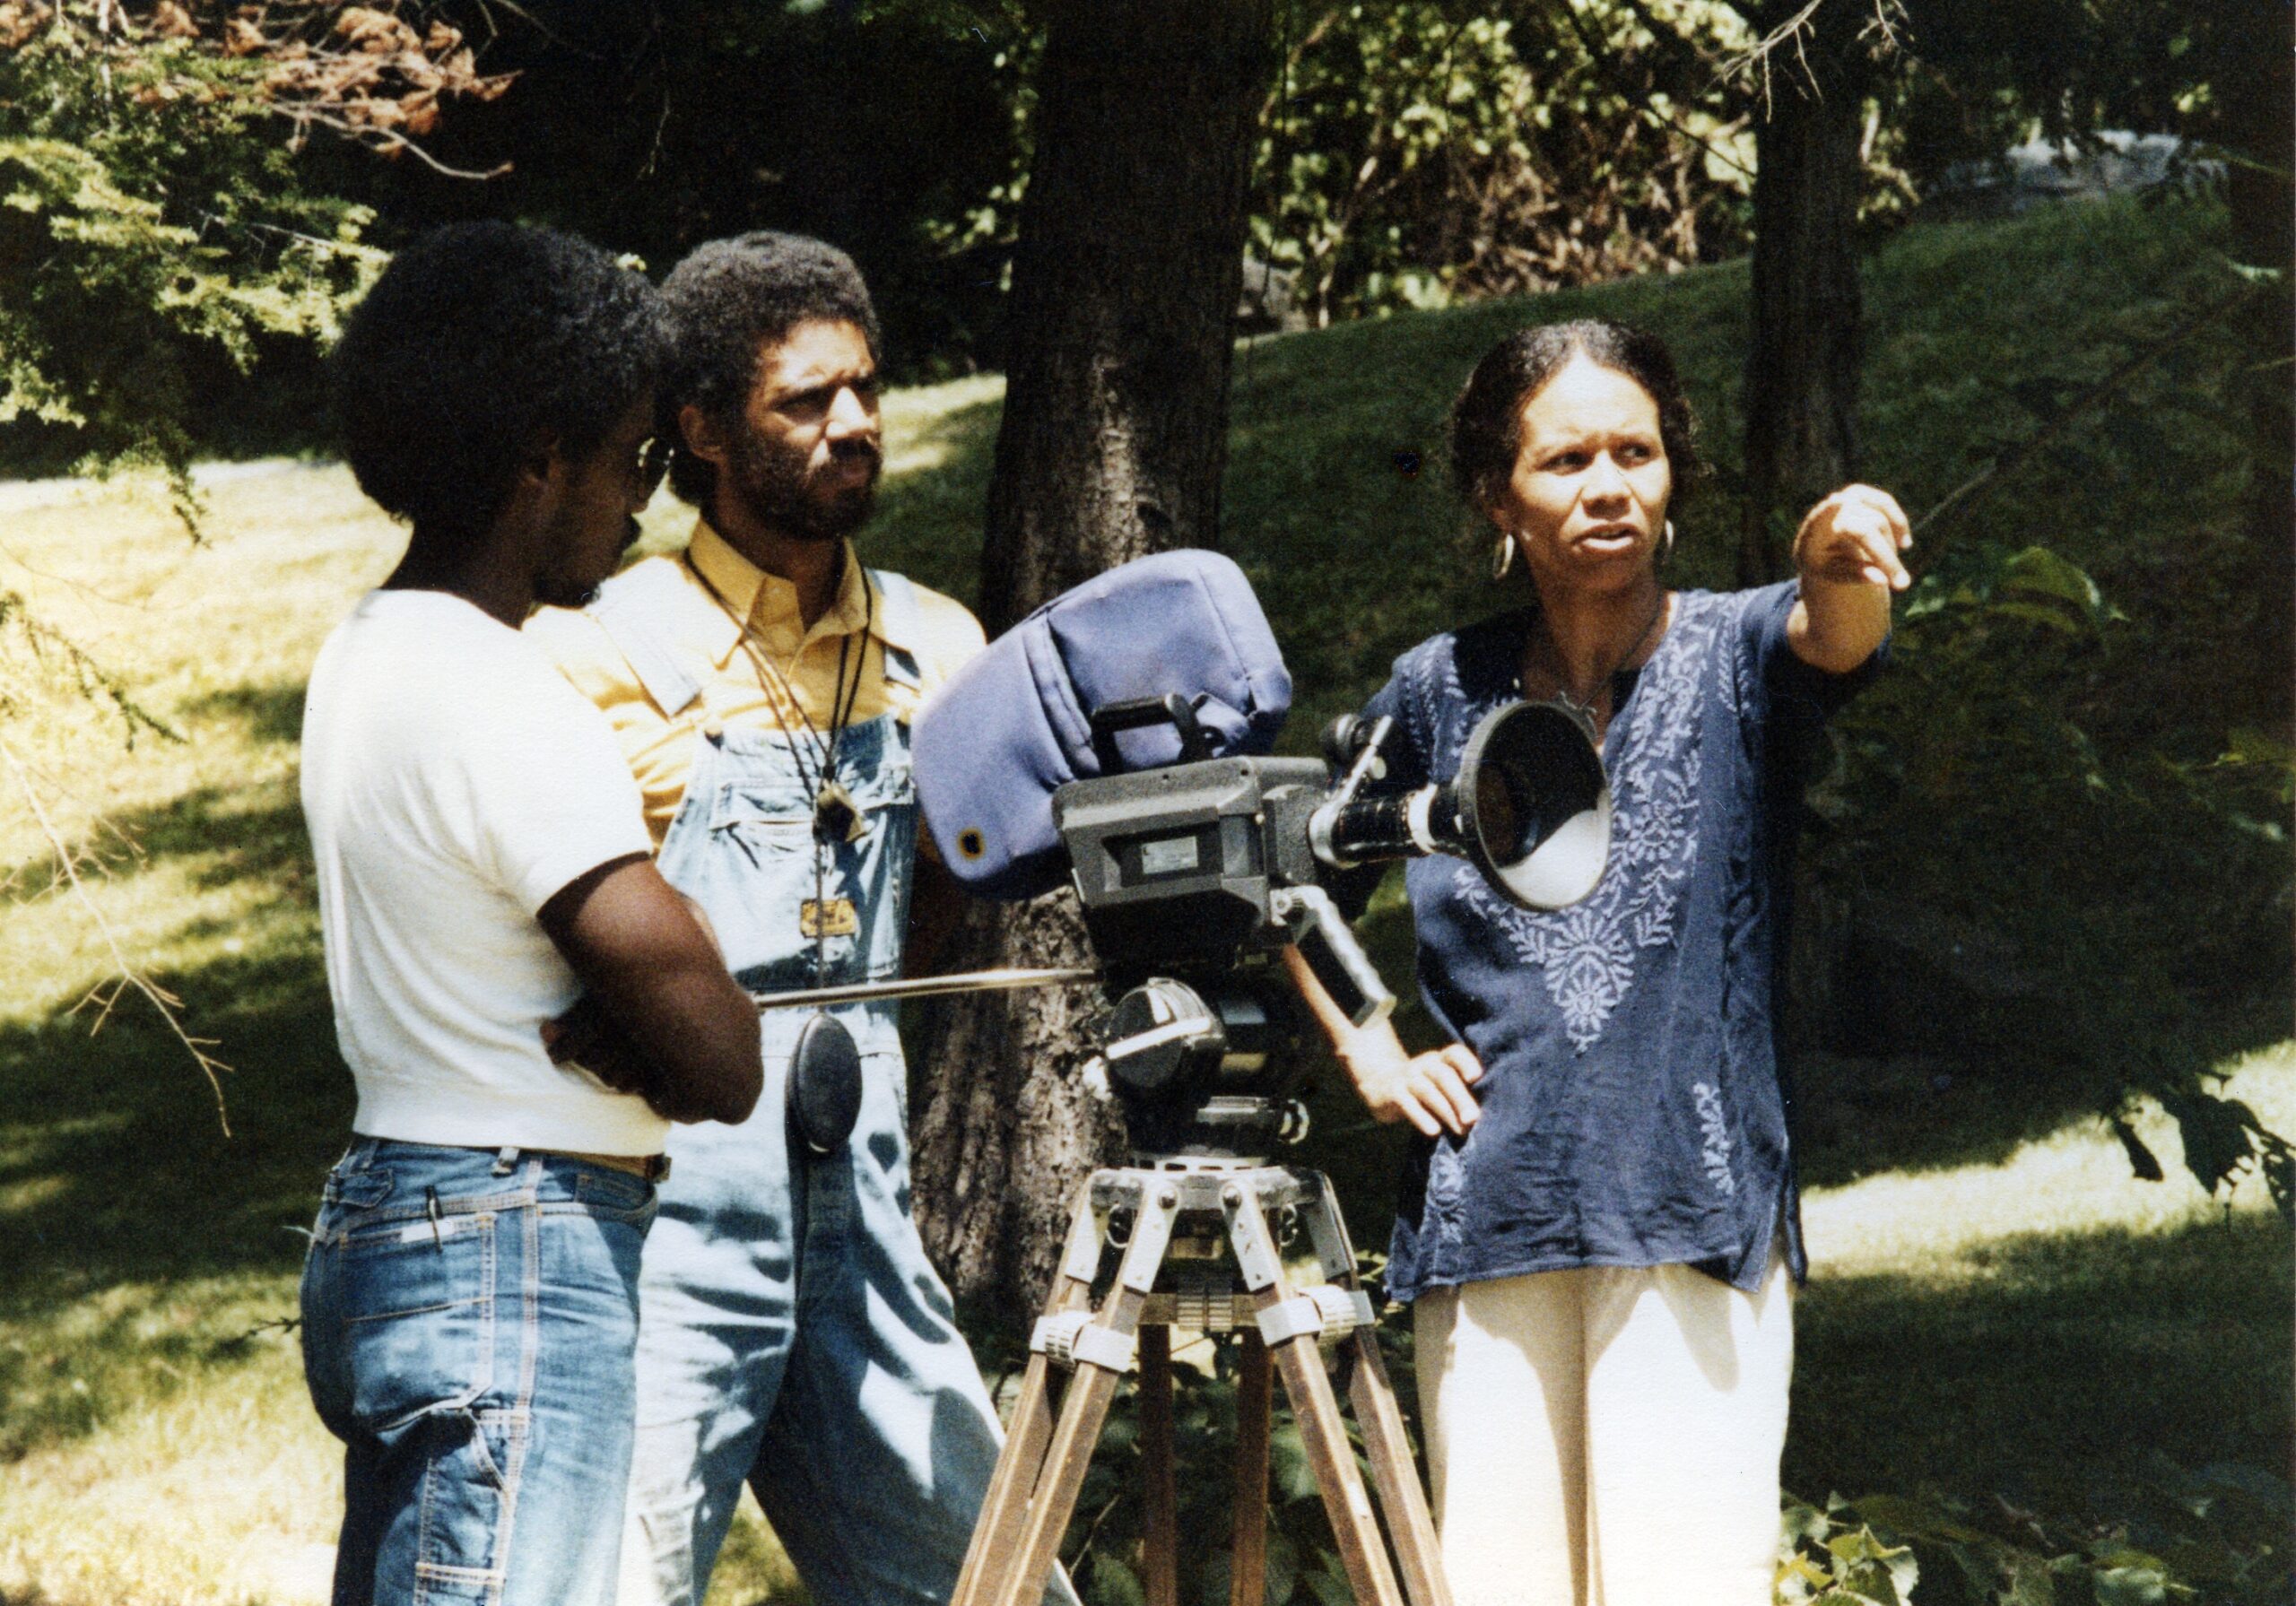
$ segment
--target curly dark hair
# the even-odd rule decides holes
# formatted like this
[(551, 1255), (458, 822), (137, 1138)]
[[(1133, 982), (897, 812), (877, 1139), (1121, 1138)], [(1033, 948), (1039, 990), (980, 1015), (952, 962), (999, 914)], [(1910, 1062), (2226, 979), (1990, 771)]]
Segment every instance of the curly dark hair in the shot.
[[(677, 442), (677, 430), (667, 421), (686, 404), (695, 404), (714, 420), (726, 423), (741, 413), (754, 383), (762, 347), (801, 323), (818, 320), (849, 322), (862, 330), (874, 360), (882, 357), (882, 336), (871, 298), (857, 265), (842, 250), (811, 237), (763, 230), (703, 243), (669, 273), (662, 286), (674, 331), (675, 357), (661, 399), (665, 438)], [(706, 506), (715, 488), (715, 467), (681, 447), (672, 456), (670, 481), (675, 494), (697, 507)]]
[(668, 331), (658, 291), (584, 239), (545, 229), (483, 221), (438, 228), (400, 250), (353, 313), (328, 362), (343, 449), (362, 490), (388, 512), (412, 524), (416, 545), (465, 544), (484, 535), (524, 456), (546, 444), (578, 457), (595, 449), (621, 417), (651, 391), (669, 360)]
[(1636, 380), (1657, 405), (1661, 438), (1672, 472), (1675, 501), (1703, 474), (1690, 406), (1674, 359), (1665, 343), (1653, 334), (1608, 320), (1583, 319), (1519, 330), (1499, 342), (1480, 360), (1451, 409), (1449, 444), (1454, 482), (1479, 514), (1496, 506), (1510, 481), (1521, 445), (1521, 418), (1526, 404), (1576, 355)]

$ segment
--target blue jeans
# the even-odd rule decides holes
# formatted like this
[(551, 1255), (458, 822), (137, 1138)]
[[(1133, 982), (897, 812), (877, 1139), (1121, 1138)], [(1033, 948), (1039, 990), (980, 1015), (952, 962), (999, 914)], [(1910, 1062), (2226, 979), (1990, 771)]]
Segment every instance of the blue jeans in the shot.
[(634, 1176), (555, 1154), (451, 1148), (359, 1138), (328, 1176), (300, 1287), (306, 1378), (320, 1419), (345, 1445), (345, 1509), (333, 1590), (335, 1606), (476, 1601), (490, 1606), (603, 1606), (612, 1599), (633, 1437), (633, 1365), (640, 1249), (655, 1211), (654, 1185)]

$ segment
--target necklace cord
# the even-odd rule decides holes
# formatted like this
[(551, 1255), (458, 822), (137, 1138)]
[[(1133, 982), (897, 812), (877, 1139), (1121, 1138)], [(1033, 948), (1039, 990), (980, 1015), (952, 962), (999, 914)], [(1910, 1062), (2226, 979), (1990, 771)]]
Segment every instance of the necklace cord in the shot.
[[(1595, 716), (1595, 705), (1605, 686), (1614, 681), (1625, 665), (1640, 650), (1667, 612), (1668, 592), (1661, 586), (1648, 619), (1628, 647), (1613, 662), (1607, 672), (1594, 677), (1588, 695), (1583, 699), (1573, 693), (1566, 675), (1558, 673), (1555, 677), (1558, 693), (1565, 703), (1587, 716), (1591, 722)], [(1560, 670), (1562, 659), (1543, 615), (1539, 621), (1544, 643)]]
[[(700, 570), (689, 550), (680, 556), (690, 572), (737, 629), (739, 644), (760, 673), (761, 690), (771, 692), (767, 681), (776, 682), (803, 727), (803, 736), (769, 694), (768, 706), (787, 742), (801, 783), (813, 797), (815, 814), (813, 827), (814, 883), (814, 977), (816, 986), (827, 985), (829, 926), (826, 900), (827, 841), (822, 812), (831, 801), (831, 788), (839, 785), (838, 762), (843, 732), (857, 705), (859, 686), (865, 671), (867, 638), (874, 621), (874, 591), (864, 572), (865, 611), (861, 629), (862, 647), (848, 685), (846, 671), (854, 632), (841, 633), (826, 734), (813, 724), (789, 676), (773, 664), (755, 638), (752, 623)], [(847, 554), (840, 552), (840, 585)]]

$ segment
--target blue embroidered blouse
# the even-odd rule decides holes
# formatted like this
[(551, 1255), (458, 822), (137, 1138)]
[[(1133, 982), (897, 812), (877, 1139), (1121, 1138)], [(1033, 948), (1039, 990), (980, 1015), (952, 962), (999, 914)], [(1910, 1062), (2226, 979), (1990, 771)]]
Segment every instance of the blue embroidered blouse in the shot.
[[(1872, 671), (1834, 677), (1796, 658), (1785, 640), (1795, 582), (1741, 593), (1679, 593), (1674, 621), (1615, 712), (1604, 744), (1614, 808), (1610, 860), (1597, 890), (1578, 906), (1544, 915), (1513, 907), (1462, 859), (1432, 855), (1406, 866), (1422, 995), (1438, 1025), (1475, 1053), (1484, 1068), (1478, 1124), (1415, 1149), (1404, 1178), (1387, 1274), (1388, 1293), (1405, 1301), (1429, 1287), (1589, 1264), (1690, 1263), (1749, 1290), (1760, 1287), (1779, 1228), (1792, 1275), (1805, 1276), (1785, 1088), (1774, 1048), (1774, 992), (1788, 907), (1796, 803), (1822, 723)], [(1365, 714), (1396, 719), (1387, 743), (1388, 779), (1411, 784), (1454, 776), (1465, 738), (1484, 713), (1520, 696), (1518, 660), (1528, 621), (1516, 612), (1429, 639), (1404, 655)]]

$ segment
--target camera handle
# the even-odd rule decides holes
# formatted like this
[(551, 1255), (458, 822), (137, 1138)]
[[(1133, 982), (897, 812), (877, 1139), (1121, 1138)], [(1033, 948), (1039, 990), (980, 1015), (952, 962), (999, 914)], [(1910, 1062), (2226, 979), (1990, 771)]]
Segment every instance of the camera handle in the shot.
[(1180, 762), (1195, 762), (1213, 758), (1212, 741), (1198, 721), (1193, 703), (1176, 692), (1102, 705), (1091, 712), (1088, 720), (1096, 753), (1106, 773), (1116, 773), (1124, 767), (1116, 751), (1113, 737), (1118, 732), (1162, 724), (1170, 724), (1180, 738)]
[(1271, 888), (1269, 898), (1271, 913), (1289, 928), (1294, 942), (1318, 980), (1355, 1027), (1362, 1029), (1387, 1017), (1397, 1002), (1328, 893), (1317, 885)]

